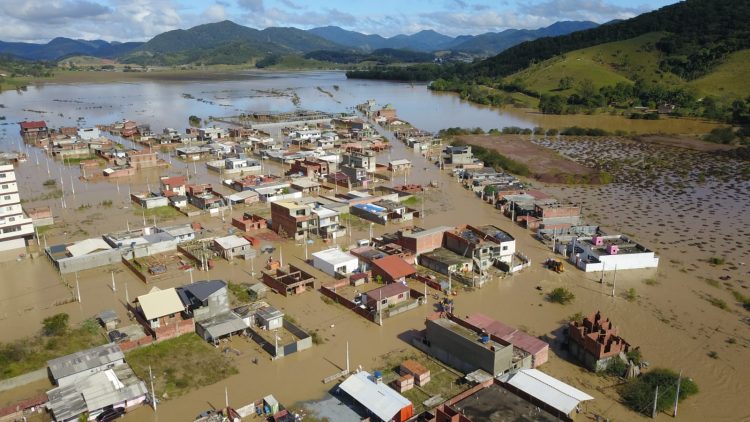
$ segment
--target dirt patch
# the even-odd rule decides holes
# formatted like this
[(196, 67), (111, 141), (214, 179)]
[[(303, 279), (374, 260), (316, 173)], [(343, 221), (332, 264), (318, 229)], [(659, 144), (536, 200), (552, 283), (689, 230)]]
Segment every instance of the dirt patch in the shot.
[(532, 178), (547, 183), (579, 183), (598, 184), (603, 182), (602, 174), (597, 170), (587, 167), (567, 158), (552, 150), (533, 143), (521, 136), (507, 135), (494, 136), (486, 135), (469, 135), (457, 137), (457, 139), (466, 143), (492, 149), (509, 158), (524, 164), (528, 166)]
[(687, 149), (704, 152), (721, 151), (728, 151), (738, 148), (734, 145), (730, 145), (718, 144), (704, 141), (700, 139), (684, 136), (673, 136), (653, 134), (643, 134), (645, 135), (636, 136), (631, 139), (637, 142), (648, 143)]

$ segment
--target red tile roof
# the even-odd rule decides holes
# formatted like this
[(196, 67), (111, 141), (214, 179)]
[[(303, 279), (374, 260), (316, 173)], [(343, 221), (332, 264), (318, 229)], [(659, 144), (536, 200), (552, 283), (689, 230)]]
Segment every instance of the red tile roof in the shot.
[(383, 258), (372, 261), (372, 265), (379, 268), (390, 276), (395, 279), (412, 275), (416, 273), (415, 268), (399, 257), (394, 255), (390, 255)]
[(43, 121), (25, 121), (20, 123), (21, 128), (24, 129), (33, 129), (46, 128), (47, 126), (45, 122)]

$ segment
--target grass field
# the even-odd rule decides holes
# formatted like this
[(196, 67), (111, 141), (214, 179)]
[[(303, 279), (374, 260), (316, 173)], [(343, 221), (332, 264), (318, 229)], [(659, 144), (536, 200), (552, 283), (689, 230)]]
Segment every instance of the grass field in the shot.
[[(579, 82), (584, 79), (590, 79), (596, 88), (621, 82), (633, 82), (639, 78), (649, 82), (671, 85), (685, 85), (696, 89), (699, 94), (730, 98), (743, 98), (750, 95), (750, 50), (743, 50), (732, 54), (709, 74), (701, 78), (688, 82), (677, 76), (659, 69), (659, 52), (653, 45), (666, 34), (657, 31), (627, 40), (602, 44), (584, 49), (576, 50), (535, 64), (506, 78), (507, 81), (521, 81), (527, 89), (541, 93), (573, 94)], [(570, 89), (558, 90), (560, 80), (566, 77), (571, 78)]]
[(149, 365), (153, 374), (154, 389), (157, 397), (161, 399), (174, 398), (184, 394), (193, 389), (213, 384), (238, 372), (232, 362), (217, 349), (211, 346), (195, 334), (189, 333), (179, 337), (134, 350), (126, 354), (126, 360), (141, 379), (149, 380)]
[(41, 334), (9, 343), (0, 344), (0, 379), (8, 379), (45, 367), (48, 360), (107, 343), (95, 320), (87, 320), (77, 327), (69, 329), (57, 335), (45, 335)]
[[(653, 81), (665, 81), (682, 82), (677, 76), (662, 74), (658, 69), (658, 52), (653, 48), (653, 44), (663, 37), (664, 33), (650, 33), (632, 39), (604, 44), (571, 52), (539, 63), (508, 77), (509, 81), (519, 79), (524, 82), (525, 86), (533, 91), (544, 93), (554, 92), (569, 95), (573, 93), (578, 82), (586, 78), (591, 80), (596, 87), (631, 81), (638, 77)], [(571, 89), (558, 90), (559, 80), (565, 77), (572, 77)]]
[(708, 75), (689, 82), (688, 85), (695, 88), (701, 92), (706, 94), (724, 98), (743, 98), (750, 95), (750, 50), (742, 50), (732, 54), (721, 64), (717, 67)]
[(458, 384), (463, 375), (462, 375), (437, 361), (420, 352), (411, 352), (409, 353), (389, 356), (382, 371), (384, 382), (390, 382), (399, 378), (398, 372), (401, 362), (407, 359), (411, 359), (417, 361), (430, 371), (431, 380), (423, 386), (416, 386), (412, 389), (401, 394), (414, 404), (415, 415), (423, 411), (427, 410), (422, 403), (432, 397), (439, 395), (446, 400), (458, 394), (466, 389), (466, 385)]

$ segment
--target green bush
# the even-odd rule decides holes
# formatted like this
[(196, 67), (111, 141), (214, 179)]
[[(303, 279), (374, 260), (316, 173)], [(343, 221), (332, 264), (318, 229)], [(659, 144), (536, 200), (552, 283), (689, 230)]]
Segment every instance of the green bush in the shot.
[[(676, 388), (679, 376), (674, 372), (668, 369), (656, 368), (649, 372), (624, 384), (619, 390), (621, 396), (625, 405), (635, 411), (648, 415), (652, 413), (654, 396), (656, 387), (659, 386), (659, 394), (656, 408), (659, 413), (674, 405), (676, 393)], [(699, 392), (697, 384), (692, 380), (688, 378), (682, 378), (680, 386), (679, 402)]]
[(64, 334), (68, 329), (69, 315), (65, 313), (60, 313), (44, 319), (43, 322), (43, 334), (47, 336), (58, 336)]
[(575, 295), (570, 291), (566, 288), (562, 287), (559, 287), (554, 289), (550, 292), (548, 296), (548, 300), (553, 303), (557, 303), (565, 305), (571, 302), (575, 299)]

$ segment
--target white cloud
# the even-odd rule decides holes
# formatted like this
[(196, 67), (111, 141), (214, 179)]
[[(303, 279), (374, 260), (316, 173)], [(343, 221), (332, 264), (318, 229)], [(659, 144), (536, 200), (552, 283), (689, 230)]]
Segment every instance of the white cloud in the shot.
[(240, 8), (256, 13), (265, 11), (264, 0), (237, 0), (237, 4)]
[(205, 19), (211, 22), (223, 21), (223, 20), (227, 19), (227, 12), (225, 6), (219, 3), (214, 4), (209, 6), (202, 14)]
[(635, 7), (621, 7), (606, 3), (604, 0), (549, 0), (539, 3), (530, 4), (522, 10), (528, 15), (550, 17), (556, 20), (590, 20), (599, 22), (603, 22), (615, 19), (627, 19), (649, 10), (648, 6), (642, 5)]
[(57, 0), (41, 2), (12, 0), (3, 0), (0, 4), (0, 12), (5, 16), (28, 22), (32, 22), (50, 24), (62, 23), (72, 19), (89, 18), (101, 16), (111, 12), (110, 8), (99, 3), (86, 0)]

